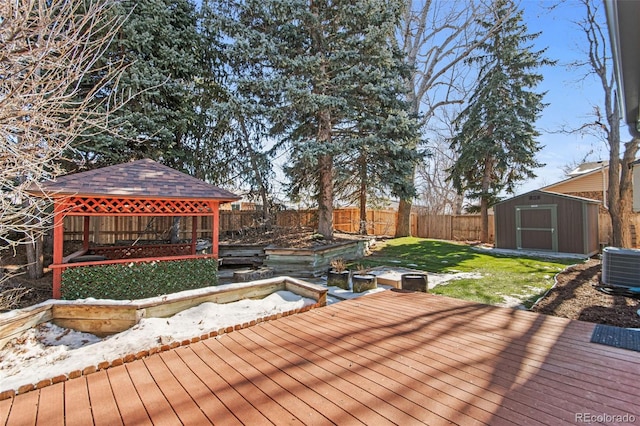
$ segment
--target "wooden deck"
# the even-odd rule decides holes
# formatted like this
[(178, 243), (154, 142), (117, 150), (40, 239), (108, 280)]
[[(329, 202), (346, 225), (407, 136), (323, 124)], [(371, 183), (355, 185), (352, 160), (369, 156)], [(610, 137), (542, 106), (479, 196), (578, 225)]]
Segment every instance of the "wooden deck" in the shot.
[(427, 294), (387, 291), (264, 323), (23, 394), (0, 402), (0, 424), (44, 424), (48, 425), (185, 424), (372, 424), (482, 424), (555, 425), (576, 423), (576, 415), (632, 415), (640, 423), (640, 353), (589, 343), (593, 324), (477, 304)]

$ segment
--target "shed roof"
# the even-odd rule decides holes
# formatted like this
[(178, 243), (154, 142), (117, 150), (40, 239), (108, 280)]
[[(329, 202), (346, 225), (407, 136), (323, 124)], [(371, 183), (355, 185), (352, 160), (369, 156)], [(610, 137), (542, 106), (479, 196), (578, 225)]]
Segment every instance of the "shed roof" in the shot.
[(72, 195), (81, 196), (120, 197), (170, 199), (187, 199), (233, 201), (240, 199), (240, 197), (228, 191), (207, 183), (194, 177), (178, 171), (149, 159), (144, 159), (101, 168), (84, 172), (70, 174), (57, 177), (55, 181), (46, 182), (31, 186), (28, 191), (34, 194), (45, 194), (51, 197), (56, 197)]
[(570, 195), (549, 191), (538, 190), (534, 190), (529, 192), (515, 196), (497, 203), (494, 206), (502, 204), (518, 198), (529, 196), (537, 193), (545, 195), (558, 197), (592, 204), (601, 204), (602, 202), (598, 200)]

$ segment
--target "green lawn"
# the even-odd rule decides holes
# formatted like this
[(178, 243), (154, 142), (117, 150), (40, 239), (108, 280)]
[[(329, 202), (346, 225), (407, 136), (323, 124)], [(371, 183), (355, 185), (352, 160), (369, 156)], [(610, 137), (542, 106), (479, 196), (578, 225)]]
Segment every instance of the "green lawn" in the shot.
[(526, 307), (530, 306), (553, 285), (555, 275), (569, 265), (581, 262), (577, 259), (546, 259), (527, 257), (516, 257), (494, 254), (484, 253), (469, 246), (445, 241), (405, 237), (386, 241), (382, 247), (375, 250), (373, 254), (359, 262), (365, 267), (394, 265), (438, 273), (473, 272), (482, 275), (477, 279), (462, 279), (453, 281), (445, 285), (441, 285), (430, 291), (435, 294), (439, 294), (457, 298), (491, 304), (501, 304), (511, 298), (520, 299)]

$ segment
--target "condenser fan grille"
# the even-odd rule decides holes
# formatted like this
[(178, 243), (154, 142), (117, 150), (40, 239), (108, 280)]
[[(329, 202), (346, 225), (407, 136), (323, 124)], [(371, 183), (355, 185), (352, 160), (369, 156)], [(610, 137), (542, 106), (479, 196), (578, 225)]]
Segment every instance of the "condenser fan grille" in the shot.
[(640, 250), (624, 249), (613, 247), (607, 247), (603, 250), (602, 263), (602, 275), (601, 280), (603, 285), (610, 286), (635, 287), (640, 287)]

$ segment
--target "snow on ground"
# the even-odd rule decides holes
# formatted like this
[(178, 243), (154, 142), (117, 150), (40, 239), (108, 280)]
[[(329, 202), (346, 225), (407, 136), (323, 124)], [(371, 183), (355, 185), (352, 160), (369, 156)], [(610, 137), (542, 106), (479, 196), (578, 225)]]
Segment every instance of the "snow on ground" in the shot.
[(260, 300), (247, 299), (225, 304), (219, 304), (208, 302), (183, 311), (169, 318), (142, 318), (138, 324), (126, 331), (104, 338), (59, 327), (50, 323), (44, 323), (25, 332), (21, 337), (8, 342), (0, 352), (0, 392), (17, 388), (26, 384), (36, 384), (42, 380), (51, 378), (90, 366), (95, 366), (104, 361), (110, 362), (119, 358), (173, 342), (197, 337), (215, 330), (248, 322), (275, 314), (295, 310), (316, 303), (313, 299), (305, 298), (288, 291), (278, 291)]

